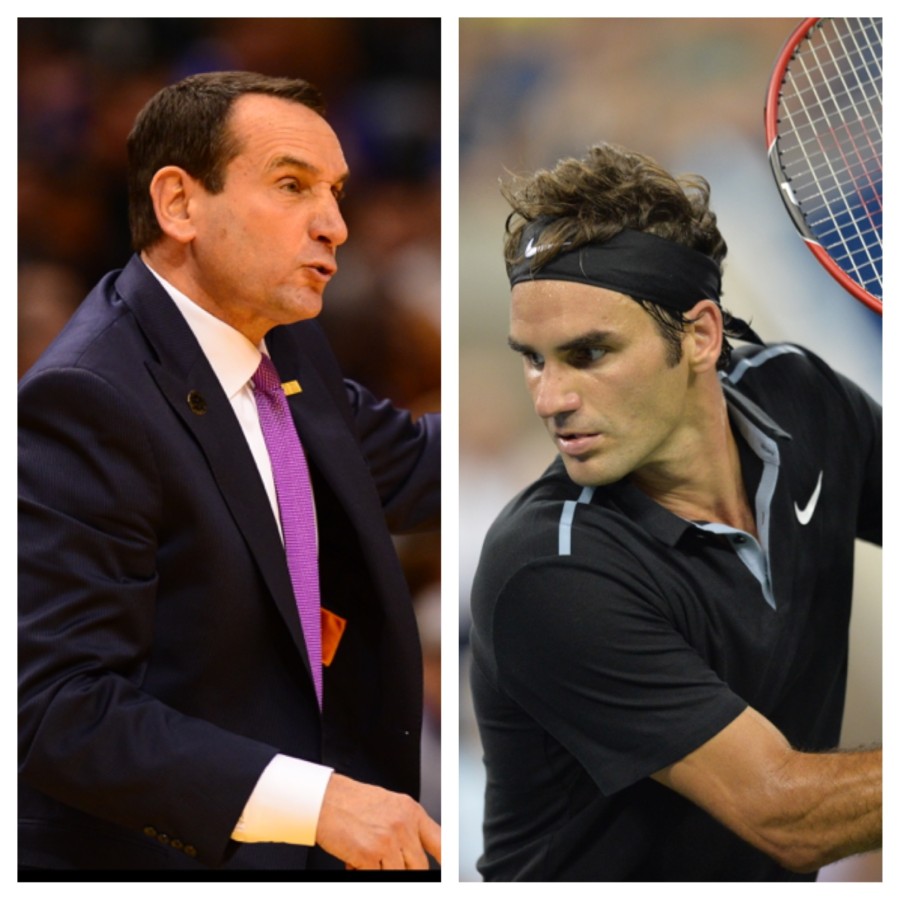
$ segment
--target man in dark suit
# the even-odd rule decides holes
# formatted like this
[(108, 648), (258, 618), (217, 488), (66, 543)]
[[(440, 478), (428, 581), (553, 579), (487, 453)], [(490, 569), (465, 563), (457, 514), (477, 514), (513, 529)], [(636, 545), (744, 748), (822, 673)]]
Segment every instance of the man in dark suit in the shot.
[[(19, 602), (20, 606), (19, 853), (23, 868), (206, 869), (427, 868), (427, 853), (440, 859), (440, 830), (416, 802), (422, 708), (420, 651), (410, 599), (388, 531), (434, 526), (439, 516), (439, 417), (412, 418), (344, 379), (314, 319), (347, 232), (337, 202), (348, 171), (336, 136), (323, 117), (319, 93), (305, 82), (239, 73), (214, 73), (190, 78), (157, 94), (139, 115), (129, 140), (130, 217), (136, 257), (93, 289), (60, 337), (20, 384)], [(253, 393), (264, 355), (274, 362), (310, 469), (322, 621), (302, 626), (282, 535), (288, 528)], [(306, 643), (314, 631), (321, 646), (321, 666)]]

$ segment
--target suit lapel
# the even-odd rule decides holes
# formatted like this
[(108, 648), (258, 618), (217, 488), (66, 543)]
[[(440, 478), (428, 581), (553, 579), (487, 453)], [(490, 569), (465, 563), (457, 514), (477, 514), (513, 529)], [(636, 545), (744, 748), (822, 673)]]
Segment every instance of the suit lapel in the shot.
[(247, 545), (309, 671), (309, 663), (282, 544), (267, 495), (245, 438), (229, 401), (189, 327), (165, 291), (139, 261), (133, 260), (120, 278), (119, 288), (157, 356), (145, 363), (153, 379), (176, 415), (202, 450), (212, 476), (245, 540)]

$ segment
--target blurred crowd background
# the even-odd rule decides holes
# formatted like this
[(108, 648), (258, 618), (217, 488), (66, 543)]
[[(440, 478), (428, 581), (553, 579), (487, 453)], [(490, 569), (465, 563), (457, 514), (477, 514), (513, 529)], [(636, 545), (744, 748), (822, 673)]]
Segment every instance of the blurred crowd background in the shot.
[[(712, 185), (712, 204), (729, 247), (725, 268), (724, 305), (751, 323), (765, 341), (789, 340), (806, 345), (881, 400), (881, 319), (841, 291), (795, 235), (766, 162), (763, 115), (765, 93), (776, 55), (799, 19), (618, 19), (463, 19), (460, 23), (460, 365), (460, 867), (463, 880), (479, 880), (474, 864), (481, 850), (483, 772), (467, 683), (468, 592), (484, 532), (506, 501), (541, 473), (553, 456), (552, 448), (526, 397), (518, 358), (506, 348), (509, 291), (502, 260), (502, 233), (508, 211), (497, 185), (509, 175), (553, 166), (560, 157), (581, 157), (593, 142), (611, 141), (652, 156), (670, 171), (702, 173)], [(843, 742), (846, 747), (879, 741), (882, 723), (881, 550), (860, 543), (851, 643), (851, 675)], [(819, 878), (830, 881), (881, 881), (880, 853), (831, 866)], [(834, 440), (852, 440), (852, 435), (836, 434)]]
[[(339, 253), (340, 273), (329, 288), (321, 320), (348, 376), (417, 413), (440, 410), (440, 90), (441, 52), (439, 19), (18, 19), (18, 360), (20, 378), (102, 275), (127, 263), (131, 251), (126, 216), (125, 139), (137, 112), (160, 87), (198, 71), (242, 69), (305, 78), (323, 90), (328, 106), (327, 117), (340, 138), (352, 174), (343, 208), (351, 237)], [(425, 655), (426, 723), (424, 738), (423, 802), (440, 819), (440, 535), (398, 539), (398, 546), (415, 599)]]

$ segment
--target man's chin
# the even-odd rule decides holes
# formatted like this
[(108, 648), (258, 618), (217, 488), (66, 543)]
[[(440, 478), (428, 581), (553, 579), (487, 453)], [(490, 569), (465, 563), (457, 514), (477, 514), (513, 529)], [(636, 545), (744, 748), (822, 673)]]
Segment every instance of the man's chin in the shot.
[(285, 303), (285, 312), (286, 324), (291, 324), (315, 318), (323, 311), (323, 297), (322, 292), (309, 288), (304, 288), (299, 291)]
[(576, 484), (583, 487), (599, 487), (619, 481), (625, 475), (599, 463), (596, 459), (589, 459), (582, 461), (575, 458), (562, 456), (568, 477)]

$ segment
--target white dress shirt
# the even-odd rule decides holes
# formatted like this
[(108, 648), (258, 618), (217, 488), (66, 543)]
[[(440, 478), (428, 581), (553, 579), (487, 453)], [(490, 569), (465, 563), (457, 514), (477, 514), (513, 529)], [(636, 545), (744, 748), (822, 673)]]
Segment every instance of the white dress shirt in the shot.
[[(234, 840), (242, 842), (278, 842), (311, 846), (315, 843), (316, 829), (326, 787), (333, 768), (278, 754), (265, 769), (255, 787), (232, 834)], [(257, 411), (251, 380), (266, 349), (264, 342), (257, 348), (240, 332), (204, 310), (148, 266), (172, 299), (194, 334), (231, 404), (243, 431), (265, 487), (280, 531), (281, 525), (273, 474)]]

